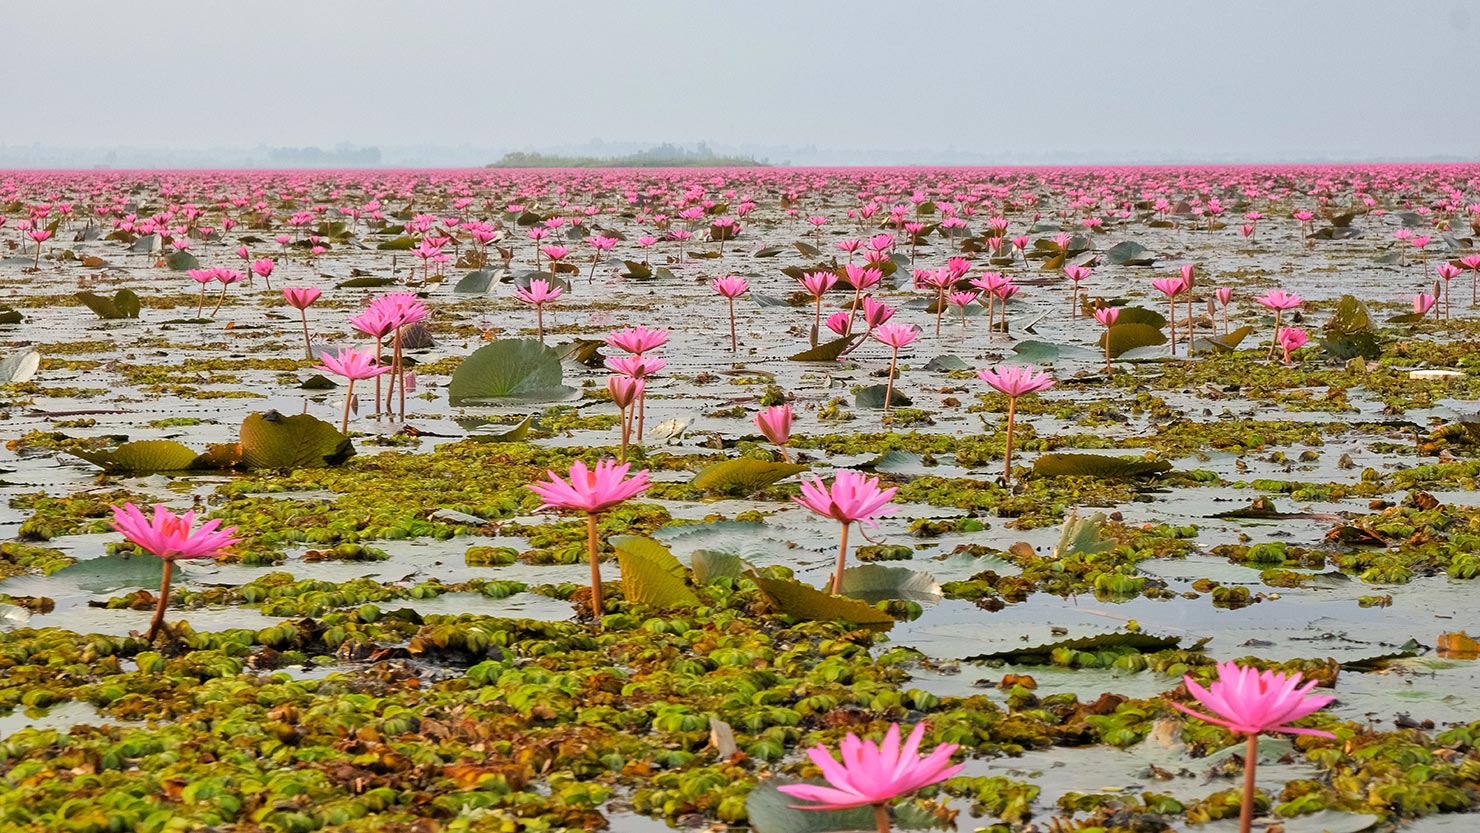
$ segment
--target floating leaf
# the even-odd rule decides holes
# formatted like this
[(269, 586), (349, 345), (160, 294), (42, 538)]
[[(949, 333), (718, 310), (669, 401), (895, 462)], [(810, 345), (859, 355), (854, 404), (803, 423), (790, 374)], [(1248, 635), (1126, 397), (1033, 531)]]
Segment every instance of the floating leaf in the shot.
[(622, 535), (610, 538), (609, 542), (616, 551), (621, 573), (621, 581), (624, 597), (630, 602), (652, 605), (660, 608), (691, 607), (699, 605), (701, 601), (686, 584), (687, 570), (662, 544), (643, 536)]
[(4, 307), (0, 307), (0, 325), (11, 325), (21, 323), (24, 317), (20, 312), (12, 308)]
[(709, 492), (725, 494), (752, 494), (786, 478), (807, 470), (808, 465), (770, 462), (749, 458), (736, 458), (713, 464), (700, 471), (691, 481), (694, 486)]
[(321, 374), (315, 374), (303, 382), (299, 387), (305, 390), (332, 390), (338, 387), (337, 383)]
[(964, 360), (957, 356), (948, 354), (934, 357), (924, 365), (924, 370), (935, 372), (946, 372), (966, 370), (970, 367)]
[(249, 468), (282, 470), (337, 465), (355, 454), (351, 440), (332, 425), (307, 414), (285, 416), (275, 411), (249, 415), (241, 425), (240, 438), (243, 460)]
[(636, 261), (625, 260), (621, 262), (626, 270), (623, 274), (623, 278), (642, 280), (649, 279), (654, 276), (653, 271), (649, 264)]
[(1103, 538), (1105, 515), (1100, 512), (1086, 518), (1072, 513), (1066, 517), (1061, 529), (1060, 539), (1053, 551), (1054, 558), (1063, 559), (1075, 554), (1094, 555), (1115, 549), (1116, 541)]
[(1103, 350), (1108, 340), (1110, 358), (1116, 358), (1134, 349), (1165, 344), (1168, 339), (1160, 330), (1146, 324), (1118, 322), (1102, 333), (1098, 343)]
[(455, 284), (452, 291), (461, 294), (484, 294), (488, 291), (504, 272), (500, 270), (480, 269), (471, 272), (466, 275)]
[(1246, 325), (1217, 338), (1199, 337), (1196, 341), (1196, 345), (1199, 350), (1225, 352), (1235, 350), (1244, 339), (1253, 332), (1253, 327)]
[(60, 578), (81, 590), (95, 594), (110, 593), (123, 589), (144, 588), (151, 589), (158, 588), (163, 579), (163, 561), (151, 555), (114, 554), (80, 561), (56, 571), (50, 578), (56, 579)]
[(77, 292), (74, 296), (95, 313), (105, 319), (137, 318), (140, 311), (140, 303), (137, 295), (127, 288), (119, 290), (110, 298), (88, 291)]
[(779, 791), (778, 787), (784, 784), (809, 784), (827, 786), (824, 782), (771, 779), (759, 783), (747, 796), (745, 808), (750, 828), (756, 833), (842, 833), (875, 829), (873, 809), (868, 806), (839, 811), (803, 810), (792, 808), (799, 800)]
[(1180, 641), (1179, 637), (1165, 637), (1136, 632), (1114, 632), (1061, 640), (1030, 647), (1015, 648), (962, 658), (967, 662), (1001, 661), (1012, 664), (1039, 665), (1049, 663), (1054, 652), (1065, 649), (1086, 652), (1093, 652), (1108, 648), (1130, 647), (1144, 654), (1177, 647)]
[(1165, 328), (1167, 324), (1167, 319), (1159, 313), (1152, 310), (1136, 306), (1118, 307), (1116, 325), (1131, 324), (1143, 324), (1159, 330)]
[(790, 361), (807, 361), (830, 362), (835, 361), (854, 343), (862, 337), (862, 335), (854, 334), (821, 344), (796, 354), (789, 357)]
[(1034, 461), (1034, 471), (1036, 475), (1048, 477), (1092, 477), (1105, 479), (1150, 477), (1169, 471), (1172, 467), (1171, 462), (1083, 453), (1072, 453), (1056, 452), (1042, 455)]
[(1352, 295), (1342, 295), (1332, 316), (1323, 327), (1324, 331), (1334, 336), (1348, 336), (1367, 332), (1372, 329), (1372, 318), (1365, 305)]
[(356, 277), (336, 284), (336, 288), (371, 288), (391, 286), (399, 283), (396, 279), (388, 277)]
[(577, 339), (570, 342), (560, 344), (555, 347), (561, 361), (572, 361), (594, 367), (599, 367), (603, 366), (604, 357), (599, 353), (601, 347), (606, 346), (606, 341), (597, 339)]
[(174, 271), (185, 271), (199, 268), (200, 266), (198, 259), (188, 251), (181, 250), (173, 253), (165, 258), (165, 262), (168, 268)]
[(1113, 246), (1105, 252), (1106, 260), (1114, 264), (1126, 266), (1149, 266), (1154, 265), (1156, 259), (1155, 255), (1143, 246), (1132, 241), (1124, 241)]
[(872, 604), (886, 600), (897, 599), (927, 603), (939, 602), (942, 595), (941, 587), (930, 573), (899, 567), (893, 567), (874, 564), (865, 564), (845, 569), (843, 575), (842, 595)]
[(747, 575), (771, 601), (781, 613), (804, 620), (821, 621), (847, 621), (872, 630), (888, 630), (896, 622), (892, 617), (861, 601), (823, 592), (793, 579), (766, 578), (751, 570)]
[(39, 368), (41, 360), (40, 353), (34, 350), (25, 350), (11, 355), (0, 362), (0, 385), (7, 384), (18, 384), (27, 382), (34, 378)]
[(1381, 349), (1372, 333), (1360, 332), (1350, 335), (1329, 337), (1322, 339), (1321, 345), (1328, 355), (1335, 359), (1344, 361), (1359, 357), (1368, 358), (1377, 358), (1381, 353)]
[(149, 473), (183, 471), (197, 467), (200, 454), (181, 443), (169, 440), (145, 440), (125, 443), (111, 451), (90, 451), (78, 449), (71, 452), (76, 456), (102, 468), (110, 473), (119, 472)]
[(696, 550), (690, 555), (695, 584), (704, 585), (721, 578), (739, 578), (748, 570), (753, 569), (752, 565), (739, 556), (731, 553), (706, 550)]
[(1386, 323), (1391, 324), (1414, 324), (1421, 323), (1430, 317), (1427, 313), (1410, 312), (1394, 316), (1387, 319)]
[(912, 404), (912, 400), (897, 388), (890, 390), (887, 385), (879, 384), (861, 388), (855, 396), (855, 405), (860, 408), (879, 409), (884, 408), (886, 392), (889, 396), (890, 407), (907, 407)]
[(793, 242), (793, 245), (803, 256), (811, 258), (819, 257), (822, 253), (819, 249), (811, 244), (800, 241)]
[(481, 433), (473, 433), (468, 436), (469, 440), (488, 443), (517, 442), (523, 441), (527, 438), (535, 416), (531, 415), (525, 417), (522, 421), (510, 429), (497, 434)]
[(768, 246), (754, 252), (752, 256), (760, 258), (773, 257), (784, 251), (784, 247), (780, 246)]
[(401, 236), (377, 244), (376, 249), (386, 251), (411, 251), (415, 246), (415, 242), (410, 236)]
[(535, 340), (523, 339), (505, 339), (484, 345), (463, 360), (454, 372), (448, 386), (449, 399), (453, 405), (484, 400), (512, 399), (527, 402), (546, 402), (562, 400), (577, 395), (577, 390), (561, 385), (562, 371), (559, 353)]

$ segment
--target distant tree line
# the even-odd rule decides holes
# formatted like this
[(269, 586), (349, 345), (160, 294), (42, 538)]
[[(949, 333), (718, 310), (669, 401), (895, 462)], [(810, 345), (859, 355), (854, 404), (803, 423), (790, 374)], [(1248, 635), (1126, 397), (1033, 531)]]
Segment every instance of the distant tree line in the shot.
[(371, 167), (379, 165), (381, 161), (381, 150), (377, 147), (358, 147), (342, 144), (330, 150), (325, 150), (318, 147), (273, 147), (268, 152), (268, 160), (273, 165), (283, 167)]
[(613, 157), (572, 156), (529, 152), (509, 152), (488, 167), (509, 168), (586, 168), (609, 167), (754, 167), (767, 166), (767, 162), (748, 157), (717, 155), (703, 142), (692, 149), (665, 143), (646, 150)]

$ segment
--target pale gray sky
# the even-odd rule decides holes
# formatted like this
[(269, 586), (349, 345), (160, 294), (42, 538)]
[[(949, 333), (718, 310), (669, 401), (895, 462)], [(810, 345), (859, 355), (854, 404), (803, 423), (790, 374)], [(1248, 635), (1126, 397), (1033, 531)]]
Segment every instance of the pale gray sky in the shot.
[(568, 145), (591, 141), (786, 145), (848, 150), (950, 148), (984, 154), (1049, 150), (1091, 155), (1413, 157), (1480, 154), (1480, 105), (1474, 104), (1472, 67), (1480, 48), (1480, 1), (1254, 0), (1231, 2), (1174, 0), (958, 2), (919, 0), (564, 0), (553, 2), (374, 0), (152, 0), (144, 4), (79, 0), (6, 4), (0, 19), (8, 75), (0, 101), (5, 145), (199, 147), (356, 144), (509, 147)]

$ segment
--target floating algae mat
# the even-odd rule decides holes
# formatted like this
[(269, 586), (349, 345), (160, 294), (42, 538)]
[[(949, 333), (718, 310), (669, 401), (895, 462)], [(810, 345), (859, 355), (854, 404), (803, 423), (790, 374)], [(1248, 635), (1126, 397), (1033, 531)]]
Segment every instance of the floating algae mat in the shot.
[(1467, 299), (1476, 273), (1473, 166), (1311, 168), (879, 170), (15, 173), (0, 180), (0, 414), (7, 438), (0, 469), (0, 828), (19, 831), (472, 831), (843, 830), (876, 824), (872, 811), (795, 811), (780, 785), (822, 782), (808, 749), (924, 724), (923, 752), (954, 743), (953, 772), (889, 806), (885, 820), (900, 830), (1235, 830), (1247, 757), (1242, 735), (1184, 712), (1227, 663), (1315, 680), (1322, 703), (1292, 721), (1319, 734), (1266, 734), (1257, 751), (1255, 814), (1284, 832), (1472, 830), (1480, 766), (1480, 489), (1480, 315)]

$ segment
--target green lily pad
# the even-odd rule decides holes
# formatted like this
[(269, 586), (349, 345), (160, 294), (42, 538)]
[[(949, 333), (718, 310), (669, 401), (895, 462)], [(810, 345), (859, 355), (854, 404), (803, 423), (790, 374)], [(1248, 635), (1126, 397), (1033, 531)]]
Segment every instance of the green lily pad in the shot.
[(912, 404), (912, 400), (897, 388), (889, 390), (887, 385), (880, 384), (865, 387), (859, 390), (855, 397), (855, 406), (859, 408), (880, 409), (884, 408), (886, 392), (889, 397), (889, 403), (891, 407), (907, 407)]
[(808, 803), (782, 793), (777, 787), (786, 784), (811, 784), (826, 786), (822, 781), (802, 781), (773, 779), (759, 783), (747, 796), (745, 807), (750, 828), (756, 833), (845, 833), (875, 829), (872, 808), (868, 806), (838, 811), (808, 810), (795, 809), (792, 805)]
[(1173, 464), (1166, 461), (1129, 458), (1095, 454), (1055, 452), (1040, 456), (1034, 462), (1034, 471), (1036, 475), (1048, 477), (1091, 477), (1107, 479), (1114, 478), (1138, 478), (1155, 476), (1170, 470)]
[(452, 291), (459, 294), (486, 294), (499, 277), (500, 270), (480, 269), (469, 273), (455, 284)]
[(556, 351), (535, 340), (523, 339), (503, 339), (483, 346), (464, 359), (454, 372), (448, 387), (449, 399), (454, 405), (485, 400), (511, 399), (526, 402), (550, 402), (571, 398), (579, 392), (562, 385), (562, 371), (560, 357)]
[(102, 468), (110, 473), (119, 472), (148, 473), (183, 471), (198, 467), (199, 453), (183, 444), (169, 440), (145, 440), (125, 443), (111, 451), (90, 451), (79, 449), (71, 452), (76, 456)]
[(1143, 324), (1159, 330), (1165, 328), (1167, 324), (1166, 317), (1155, 311), (1140, 306), (1128, 306), (1118, 308), (1116, 326), (1128, 324)]
[(708, 550), (696, 550), (691, 555), (691, 563), (695, 584), (704, 585), (721, 578), (740, 578), (746, 571), (754, 568), (746, 560), (735, 554)]
[(1174, 648), (1180, 643), (1180, 638), (1159, 636), (1138, 632), (1112, 632), (1085, 637), (1066, 639), (1028, 647), (1019, 647), (962, 658), (967, 662), (1001, 661), (1014, 664), (1037, 665), (1048, 664), (1054, 652), (1065, 649), (1088, 652), (1115, 647), (1129, 647), (1147, 653)]
[(508, 430), (496, 434), (482, 433), (473, 433), (466, 438), (473, 441), (488, 443), (521, 442), (527, 438), (535, 416), (531, 415), (525, 417), (521, 422)]
[(53, 573), (51, 578), (67, 582), (86, 592), (98, 594), (114, 592), (118, 590), (139, 588), (152, 589), (161, 586), (163, 575), (163, 560), (148, 554), (114, 554), (76, 562)]
[(1124, 241), (1113, 246), (1104, 253), (1108, 261), (1114, 264), (1126, 266), (1150, 266), (1155, 264), (1156, 256), (1142, 245), (1131, 241)]
[(164, 259), (168, 268), (174, 271), (185, 271), (193, 269), (198, 269), (200, 265), (198, 260), (194, 255), (187, 251), (175, 251)]
[(1158, 329), (1146, 324), (1134, 323), (1121, 323), (1117, 323), (1102, 333), (1098, 342), (1102, 349), (1109, 343), (1109, 354), (1111, 358), (1118, 357), (1133, 349), (1166, 344), (1167, 337)]
[(336, 284), (336, 288), (373, 288), (391, 286), (397, 283), (396, 279), (388, 277), (370, 277), (356, 277)]
[(752, 494), (786, 478), (807, 470), (808, 466), (800, 464), (778, 463), (748, 458), (736, 458), (713, 464), (700, 471), (691, 481), (694, 486), (709, 492), (725, 494)]
[(141, 306), (138, 296), (130, 289), (120, 289), (110, 298), (88, 291), (80, 291), (73, 296), (102, 318), (109, 319), (138, 318)]
[(661, 543), (642, 536), (621, 535), (610, 538), (609, 542), (616, 551), (621, 573), (621, 581), (624, 597), (630, 602), (652, 605), (659, 608), (692, 607), (700, 604), (700, 600), (686, 584), (688, 571)]
[(883, 600), (899, 599), (924, 603), (936, 603), (942, 598), (941, 587), (930, 573), (899, 567), (893, 567), (874, 564), (866, 564), (844, 569), (842, 595), (872, 604)]
[(836, 361), (854, 343), (863, 336), (854, 334), (823, 343), (789, 357), (790, 361), (806, 361), (829, 362)]
[(783, 614), (810, 621), (847, 621), (872, 630), (882, 631), (890, 629), (895, 623), (894, 618), (859, 600), (830, 594), (792, 579), (767, 578), (751, 570), (747, 575)]
[(386, 251), (411, 251), (415, 246), (415, 242), (410, 236), (401, 236), (377, 244), (376, 249)]
[(1372, 317), (1365, 305), (1352, 295), (1342, 295), (1332, 316), (1323, 327), (1324, 331), (1334, 336), (1349, 336), (1369, 332), (1372, 328)]
[(307, 414), (285, 416), (274, 410), (264, 413), (248, 415), (240, 428), (240, 443), (243, 460), (248, 468), (283, 470), (337, 465), (355, 454), (351, 440), (332, 425)]
[(299, 387), (304, 390), (331, 390), (340, 386), (335, 382), (322, 374), (315, 374), (303, 382)]

